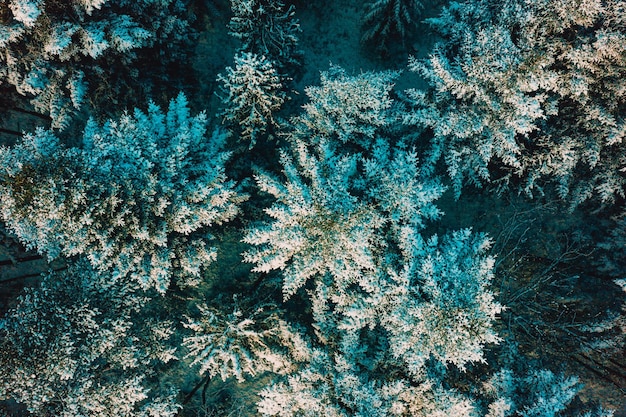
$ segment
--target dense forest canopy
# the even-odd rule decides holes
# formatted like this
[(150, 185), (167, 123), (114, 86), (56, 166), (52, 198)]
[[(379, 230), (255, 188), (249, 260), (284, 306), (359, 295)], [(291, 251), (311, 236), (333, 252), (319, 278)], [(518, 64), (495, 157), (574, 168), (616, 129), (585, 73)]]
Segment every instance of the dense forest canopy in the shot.
[(626, 5), (620, 0), (485, 0), (439, 1), (391, 0), (301, 2), (293, 0), (5, 0), (0, 11), (0, 416), (278, 416), (617, 417), (626, 415), (626, 43)]

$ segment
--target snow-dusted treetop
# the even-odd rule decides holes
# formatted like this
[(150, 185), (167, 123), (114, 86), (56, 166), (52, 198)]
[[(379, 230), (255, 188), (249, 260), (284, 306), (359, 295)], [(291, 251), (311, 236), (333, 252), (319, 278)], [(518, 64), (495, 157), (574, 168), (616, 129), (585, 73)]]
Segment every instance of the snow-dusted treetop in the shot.
[(201, 269), (215, 258), (215, 249), (210, 246), (211, 236), (206, 228), (227, 222), (237, 214), (237, 202), (242, 200), (224, 174), (224, 164), (230, 155), (220, 150), (226, 135), (217, 129), (207, 138), (205, 114), (191, 116), (185, 96), (181, 94), (171, 102), (166, 114), (151, 102), (146, 113), (136, 109), (132, 114), (125, 114), (118, 120), (110, 120), (101, 126), (92, 120), (86, 125), (81, 148), (65, 148), (52, 132), (40, 129), (24, 137), (22, 142), (12, 148), (0, 148), (2, 172), (0, 184), (0, 213), (12, 231), (28, 246), (50, 257), (85, 255), (98, 270), (112, 270), (117, 277), (131, 276), (144, 288), (153, 287), (165, 293), (173, 276), (179, 279), (178, 284), (192, 284), (200, 277)]

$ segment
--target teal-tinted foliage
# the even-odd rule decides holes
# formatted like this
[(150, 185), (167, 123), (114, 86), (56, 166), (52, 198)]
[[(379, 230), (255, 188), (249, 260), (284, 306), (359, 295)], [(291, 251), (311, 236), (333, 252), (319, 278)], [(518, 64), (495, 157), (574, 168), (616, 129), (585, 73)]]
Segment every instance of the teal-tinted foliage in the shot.
[(222, 102), (224, 104), (223, 119), (227, 125), (237, 132), (240, 139), (250, 143), (249, 148), (253, 148), (258, 138), (267, 132), (268, 128), (275, 128), (278, 124), (274, 118), (273, 114), (280, 109), (285, 100), (285, 94), (279, 77), (273, 65), (267, 58), (244, 52), (235, 56), (235, 67), (226, 67), (226, 75), (219, 74), (218, 79), (222, 84), (221, 88), (223, 93)]
[(150, 104), (147, 113), (138, 110), (101, 125), (91, 120), (85, 129), (81, 148), (65, 148), (51, 131), (40, 130), (25, 136), (21, 143), (12, 148), (0, 148), (0, 164), (3, 168), (0, 184), (0, 212), (10, 229), (27, 245), (52, 259), (61, 256), (86, 255), (96, 270), (113, 271), (113, 277), (122, 278), (130, 274), (142, 288), (156, 288), (164, 294), (174, 277), (178, 285), (192, 285), (199, 279), (201, 270), (215, 258), (215, 248), (210, 246), (211, 236), (207, 228), (231, 220), (237, 213), (236, 203), (242, 199), (234, 190), (234, 183), (226, 179), (223, 166), (230, 154), (220, 151), (226, 135), (218, 130), (207, 138), (205, 114), (191, 116), (185, 96), (181, 94), (172, 102), (165, 114), (155, 104)]
[[(91, 99), (103, 85), (89, 85), (91, 81), (106, 80), (105, 73), (115, 66), (129, 66), (140, 49), (170, 42), (178, 42), (189, 36), (188, 23), (182, 12), (182, 4), (175, 0), (149, 0), (140, 2), (129, 0), (6, 0), (0, 6), (0, 86), (11, 86), (20, 94), (28, 97), (36, 110), (51, 117), (53, 128), (63, 129), (69, 125), (72, 115)], [(108, 96), (120, 91), (104, 91)]]
[[(0, 415), (7, 399), (22, 405), (34, 416), (173, 417), (191, 415), (228, 415), (362, 417), (611, 417), (611, 412), (576, 399), (582, 387), (577, 378), (556, 371), (550, 358), (531, 360), (557, 337), (542, 329), (562, 330), (582, 341), (586, 333), (585, 349), (619, 354), (624, 350), (625, 314), (620, 298), (592, 324), (575, 309), (587, 299), (573, 292), (583, 269), (625, 289), (626, 234), (623, 203), (625, 185), (626, 6), (614, 0), (451, 0), (430, 23), (442, 38), (427, 59), (409, 58), (409, 75), (391, 70), (351, 73), (335, 65), (320, 73), (319, 85), (305, 87), (288, 79), (300, 58), (294, 5), (277, 0), (230, 0), (232, 14), (221, 29), (240, 39), (233, 65), (217, 76), (223, 105), (213, 113), (192, 115), (187, 97), (181, 93), (163, 110), (153, 103), (99, 123), (92, 117), (72, 146), (54, 129), (66, 126), (69, 115), (89, 101), (106, 62), (131, 63), (139, 51), (185, 34), (184, 4), (174, 0), (6, 0), (0, 8), (0, 84), (31, 98), (37, 110), (51, 114), (54, 126), (25, 134), (14, 146), (0, 146), (0, 219), (22, 244), (59, 263), (9, 304), (0, 320)], [(458, 199), (468, 184), (549, 196), (595, 220), (601, 205), (613, 205), (611, 221), (593, 223), (603, 238), (594, 262), (567, 263), (591, 258), (568, 240), (562, 250), (533, 246), (548, 233), (536, 226), (544, 217), (529, 201), (502, 213), (485, 206), (486, 196), (474, 189), (487, 235), (477, 228), (478, 215), (446, 195), (449, 187)], [(366, 5), (364, 40), (384, 47), (413, 35), (422, 5), (415, 0), (373, 0)], [(285, 106), (288, 85), (302, 92), (303, 107)], [(250, 144), (231, 153), (224, 149), (231, 135)], [(309, 19), (326, 16), (315, 5), (303, 4)], [(396, 83), (408, 86), (421, 76), (425, 87), (398, 91)], [(514, 309), (531, 299), (526, 311), (509, 313), (503, 299)], [(594, 217), (583, 211), (585, 200), (596, 203)], [(219, 118), (228, 130), (209, 126)], [(537, 221), (518, 221), (518, 217), (537, 215)], [(585, 242), (583, 229), (575, 243)], [(525, 316), (535, 306), (538, 316)]]
[(623, 136), (626, 131), (622, 113), (626, 78), (626, 39), (623, 31), (625, 16), (621, 2), (575, 1), (499, 2), (472, 0), (464, 2), (451, 2), (439, 17), (429, 21), (445, 38), (426, 62), (411, 60), (409, 68), (424, 77), (432, 88), (428, 91), (409, 90), (408, 95), (415, 109), (405, 117), (405, 123), (427, 128), (432, 135), (431, 164), (443, 159), (458, 197), (465, 182), (480, 186), (493, 182), (503, 189), (511, 184), (529, 195), (545, 193), (545, 187), (574, 207), (591, 198), (606, 205), (625, 195)]
[(404, 42), (408, 36), (413, 34), (419, 21), (420, 14), (424, 7), (421, 1), (415, 0), (370, 0), (366, 5), (363, 19), (363, 28), (362, 41), (368, 43), (375, 43), (377, 48), (381, 50), (388, 48), (390, 44), (398, 41)]
[(303, 106), (305, 112), (293, 119), (294, 131), (293, 135), (316, 144), (324, 138), (331, 140), (331, 145), (335, 145), (334, 141), (339, 140), (338, 146), (348, 143), (367, 149), (371, 148), (378, 137), (386, 131), (395, 121), (394, 101), (389, 95), (400, 72), (395, 71), (375, 72), (367, 72), (354, 76), (348, 75), (342, 68), (332, 65), (329, 71), (322, 71), (320, 75), (321, 86), (308, 86), (305, 91), (310, 101)]
[(175, 359), (175, 350), (168, 341), (174, 330), (171, 322), (148, 318), (140, 312), (148, 300), (131, 285), (110, 285), (116, 278), (109, 273), (96, 272), (88, 262), (81, 261), (60, 272), (47, 274), (38, 287), (29, 289), (19, 297), (17, 306), (0, 319), (0, 398), (12, 398), (26, 405), (33, 415), (52, 415), (66, 417), (85, 415), (137, 417), (151, 416), (174, 417), (179, 410), (173, 385), (156, 388), (150, 382), (167, 363)]

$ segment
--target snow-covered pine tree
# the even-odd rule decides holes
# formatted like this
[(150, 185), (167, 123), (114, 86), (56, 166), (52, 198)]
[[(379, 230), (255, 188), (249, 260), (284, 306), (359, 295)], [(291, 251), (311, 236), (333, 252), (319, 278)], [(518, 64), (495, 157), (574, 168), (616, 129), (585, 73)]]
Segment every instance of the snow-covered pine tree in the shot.
[(549, 184), (556, 194), (574, 207), (591, 197), (608, 204), (624, 194), (625, 179), (623, 173), (626, 148), (623, 144), (625, 125), (621, 113), (626, 95), (626, 39), (623, 30), (625, 18), (620, 2), (576, 1), (512, 1), (504, 3), (488, 0), (470, 0), (450, 3), (439, 18), (430, 20), (445, 39), (426, 62), (410, 61), (409, 68), (423, 76), (431, 85), (430, 91), (409, 90), (407, 94), (415, 109), (405, 117), (405, 122), (425, 128), (432, 134), (431, 164), (438, 160), (444, 160), (458, 196), (466, 181), (479, 186), (494, 181), (504, 188), (511, 182), (528, 194), (542, 193), (544, 184)]
[(266, 57), (244, 52), (235, 56), (235, 68), (226, 67), (226, 75), (219, 75), (217, 80), (223, 83), (221, 87), (223, 93), (222, 102), (225, 106), (222, 116), (228, 126), (238, 131), (242, 140), (250, 142), (250, 150), (255, 144), (258, 137), (266, 133), (268, 127), (275, 127), (278, 123), (274, 120), (273, 113), (279, 110), (285, 100), (285, 93), (279, 77), (271, 62)]
[(175, 349), (169, 341), (173, 333), (173, 322), (146, 317), (142, 310), (162, 301), (160, 296), (153, 301), (132, 285), (110, 285), (118, 279), (109, 272), (98, 272), (83, 258), (65, 270), (46, 274), (36, 288), (26, 290), (17, 300), (17, 305), (0, 320), (0, 398), (14, 400), (24, 405), (33, 416), (75, 417), (80, 415), (138, 417), (175, 417), (181, 407), (176, 400), (175, 386), (164, 382), (155, 384), (155, 379), (175, 356)]
[(385, 222), (368, 203), (360, 202), (353, 191), (357, 160), (354, 156), (335, 156), (328, 147), (323, 148), (322, 157), (309, 152), (303, 142), (298, 142), (295, 151), (295, 161), (284, 151), (281, 156), (286, 183), (265, 173), (255, 176), (260, 189), (273, 195), (278, 202), (265, 212), (275, 221), (251, 230), (243, 241), (256, 246), (244, 254), (244, 261), (256, 264), (254, 271), (265, 272), (278, 269), (283, 270), (283, 292), (286, 299), (292, 296), (312, 277), (320, 277), (330, 274), (337, 287), (350, 286), (368, 271), (375, 271), (374, 253), (380, 243), (376, 232)]
[(211, 378), (218, 376), (224, 381), (232, 377), (241, 382), (247, 378), (259, 375), (264, 372), (285, 373), (295, 371), (296, 363), (309, 360), (309, 348), (307, 342), (279, 316), (280, 311), (276, 305), (272, 304), (245, 306), (250, 300), (239, 301), (244, 297), (235, 297), (231, 312), (227, 310), (233, 303), (225, 303), (221, 299), (218, 306), (198, 305), (199, 317), (187, 317), (182, 326), (192, 331), (191, 335), (184, 338), (183, 345), (187, 352), (185, 357), (193, 359), (190, 365), (199, 369), (199, 374)]
[(139, 49), (170, 42), (179, 42), (189, 36), (190, 30), (184, 14), (185, 9), (182, 3), (174, 0), (150, 0), (139, 2), (132, 0), (7, 0), (0, 5), (0, 86), (12, 86), (18, 94), (29, 98), (36, 110), (51, 117), (53, 128), (66, 128), (76, 110), (82, 109), (90, 82), (102, 78), (109, 68), (115, 65), (129, 66)]
[(486, 254), (492, 243), (484, 235), (474, 234), (468, 229), (453, 232), (439, 240), (436, 235), (430, 238), (422, 248), (421, 244), (415, 249), (419, 256), (412, 255), (415, 263), (408, 263), (404, 270), (392, 275), (395, 286), (390, 291), (397, 294), (391, 301), (384, 326), (390, 334), (390, 346), (394, 356), (402, 358), (411, 372), (418, 373), (426, 360), (434, 358), (443, 363), (451, 363), (464, 370), (467, 363), (484, 362), (483, 349), (485, 345), (498, 343), (499, 339), (493, 328), (496, 319), (502, 309), (489, 287), (494, 277), (494, 258)]
[(350, 142), (368, 150), (372, 147), (378, 135), (382, 134), (394, 121), (395, 110), (390, 93), (399, 72), (393, 71), (367, 72), (354, 76), (347, 75), (345, 70), (337, 66), (332, 66), (328, 71), (322, 71), (320, 75), (321, 81), (321, 86), (308, 86), (305, 91), (310, 101), (304, 105), (304, 112), (292, 121), (295, 136), (305, 138), (312, 143), (316, 143), (322, 138), (330, 139), (334, 141), (338, 140), (343, 144)]
[(237, 204), (244, 198), (235, 192), (233, 183), (224, 176), (224, 164), (230, 155), (220, 150), (226, 135), (218, 129), (207, 139), (205, 114), (191, 116), (185, 95), (180, 94), (170, 105), (165, 115), (154, 103), (149, 105), (147, 113), (137, 110), (132, 114), (125, 114), (118, 120), (110, 120), (102, 126), (90, 121), (85, 129), (81, 148), (65, 148), (52, 132), (40, 129), (24, 137), (22, 142), (11, 148), (0, 148), (0, 214), (10, 229), (24, 243), (52, 259), (61, 256), (85, 255), (97, 270), (113, 271), (113, 277), (123, 278), (128, 274), (143, 288), (155, 288), (164, 294), (174, 277), (179, 285), (192, 285), (199, 279), (202, 268), (215, 258), (215, 249), (210, 246), (212, 238), (207, 228), (229, 221), (237, 212)]

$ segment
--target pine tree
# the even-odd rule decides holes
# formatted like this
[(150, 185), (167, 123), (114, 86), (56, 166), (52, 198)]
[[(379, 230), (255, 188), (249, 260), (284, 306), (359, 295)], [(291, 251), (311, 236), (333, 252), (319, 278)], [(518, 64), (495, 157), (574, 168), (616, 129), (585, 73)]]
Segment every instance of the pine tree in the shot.
[(379, 49), (386, 49), (389, 43), (396, 41), (399, 37), (403, 42), (413, 31), (420, 13), (424, 7), (420, 1), (416, 0), (371, 0), (366, 5), (366, 10), (363, 19), (363, 29), (362, 42), (375, 43)]
[(310, 86), (305, 89), (309, 102), (304, 105), (304, 112), (291, 122), (295, 127), (294, 135), (307, 138), (314, 143), (323, 138), (334, 141), (338, 140), (343, 144), (349, 142), (366, 149), (370, 148), (378, 137), (394, 123), (395, 111), (390, 93), (399, 74), (395, 71), (373, 72), (368, 72), (353, 76), (347, 75), (344, 69), (332, 65), (329, 71), (321, 71), (321, 86)]
[(225, 94), (222, 98), (222, 102), (225, 106), (223, 113), (224, 120), (229, 125), (238, 127), (241, 139), (250, 142), (250, 150), (255, 144), (258, 137), (266, 133), (268, 127), (274, 127), (278, 125), (272, 114), (278, 111), (285, 100), (285, 95), (280, 79), (271, 62), (264, 57), (248, 53), (243, 53), (235, 56), (235, 68), (227, 67), (225, 76), (220, 74), (217, 80), (223, 83), (222, 89)]
[(183, 345), (188, 352), (185, 357), (193, 359), (190, 366), (198, 366), (200, 375), (212, 378), (218, 376), (224, 381), (232, 376), (242, 383), (248, 377), (253, 377), (264, 372), (285, 373), (295, 370), (295, 364), (308, 359), (309, 351), (306, 341), (279, 316), (280, 310), (274, 304), (243, 306), (247, 301), (239, 301), (240, 297), (235, 297), (232, 312), (226, 313), (224, 302), (215, 307), (200, 303), (197, 307), (201, 316), (196, 318), (187, 316), (183, 326), (193, 333), (183, 339)]
[(495, 2), (487, 0), (469, 0), (461, 3), (453, 2), (438, 18), (430, 21), (445, 38), (426, 62), (411, 60), (409, 68), (423, 76), (431, 86), (431, 91), (410, 90), (407, 94), (415, 109), (404, 118), (406, 123), (428, 129), (432, 134), (431, 164), (442, 159), (445, 163), (458, 197), (466, 181), (478, 186), (494, 182), (504, 189), (511, 182), (529, 195), (543, 193), (545, 185), (573, 207), (591, 198), (608, 205), (624, 193), (624, 147), (622, 143), (624, 124), (620, 114), (624, 99), (624, 76), (626, 72), (626, 53), (623, 30), (623, 12), (616, 2), (579, 1)]
[(147, 294), (137, 290), (127, 282), (122, 285), (110, 285), (117, 279), (110, 274), (95, 271), (87, 261), (81, 259), (64, 271), (47, 274), (36, 288), (28, 289), (18, 299), (17, 305), (0, 320), (0, 397), (24, 404), (32, 415), (70, 417), (82, 415), (141, 417), (159, 416), (174, 417), (180, 408), (176, 401), (174, 386), (153, 384), (154, 380), (169, 362), (176, 359), (175, 349), (169, 341), (173, 333), (172, 322), (146, 317), (144, 311), (152, 303)]
[(257, 264), (252, 271), (265, 272), (278, 269), (283, 270), (283, 295), (288, 299), (311, 278), (331, 275), (337, 287), (343, 288), (351, 285), (369, 271), (375, 271), (374, 255), (381, 243), (376, 232), (384, 226), (384, 220), (369, 204), (359, 201), (353, 190), (357, 159), (353, 156), (334, 156), (329, 148), (322, 148), (322, 157), (310, 153), (303, 143), (297, 143), (295, 161), (284, 151), (281, 156), (286, 182), (284, 183), (268, 174), (262, 174), (255, 176), (260, 189), (273, 195), (277, 200), (276, 204), (265, 212), (275, 221), (250, 231), (243, 241), (258, 246), (244, 254), (244, 261)]
[(173, 277), (178, 285), (193, 285), (200, 277), (201, 269), (215, 259), (215, 248), (208, 246), (212, 238), (206, 227), (219, 225), (233, 218), (237, 212), (237, 203), (242, 200), (224, 174), (224, 164), (230, 155), (219, 150), (227, 136), (217, 129), (207, 141), (205, 115), (191, 116), (185, 96), (181, 94), (171, 102), (166, 115), (155, 104), (150, 104), (147, 113), (138, 110), (100, 126), (91, 120), (85, 129), (81, 148), (64, 148), (52, 132), (40, 129), (33, 134), (26, 135), (21, 143), (12, 148), (0, 148), (0, 159), (3, 171), (0, 181), (0, 212), (9, 227), (22, 242), (53, 259), (59, 256), (86, 255), (95, 269), (113, 272), (113, 277), (123, 278), (129, 274), (143, 288), (156, 288), (162, 293), (166, 291)]
[[(53, 129), (64, 129), (69, 125), (73, 114), (87, 104), (85, 98), (90, 82), (101, 79), (106, 69), (119, 65), (127, 68), (135, 58), (137, 50), (171, 42), (179, 42), (189, 36), (190, 31), (181, 4), (173, 0), (151, 0), (140, 2), (125, 0), (77, 0), (65, 1), (43, 0), (7, 0), (0, 5), (0, 16), (8, 16), (0, 22), (0, 85), (14, 87), (17, 93), (30, 99), (36, 110), (51, 117)], [(93, 98), (95, 88), (91, 85)], [(115, 93), (108, 90), (107, 95)]]

